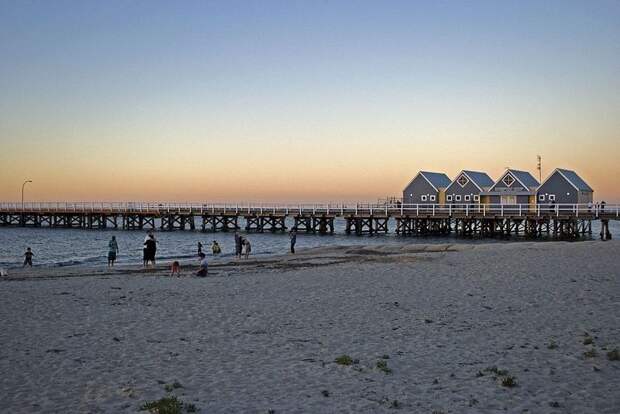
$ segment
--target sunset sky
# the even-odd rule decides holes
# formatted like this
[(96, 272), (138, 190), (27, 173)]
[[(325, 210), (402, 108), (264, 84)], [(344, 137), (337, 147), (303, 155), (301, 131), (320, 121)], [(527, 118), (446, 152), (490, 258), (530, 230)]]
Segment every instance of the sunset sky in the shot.
[(595, 189), (595, 199), (620, 203), (620, 1), (612, 1), (288, 1), (0, 1), (0, 200), (18, 200), (23, 180), (34, 180), (27, 188), (27, 200), (355, 201), (397, 195), (419, 169), (442, 171), (452, 177), (462, 169), (484, 170), (496, 179), (507, 165), (536, 174), (536, 154), (543, 156), (543, 178), (557, 166), (576, 170)]

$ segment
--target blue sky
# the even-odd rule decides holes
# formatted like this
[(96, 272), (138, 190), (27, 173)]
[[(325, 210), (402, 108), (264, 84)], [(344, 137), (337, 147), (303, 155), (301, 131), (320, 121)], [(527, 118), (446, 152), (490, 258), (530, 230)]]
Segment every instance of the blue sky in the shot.
[[(364, 176), (376, 158), (352, 147), (387, 143), (376, 155), (385, 165), (371, 168), (369, 174), (386, 176), (365, 189), (360, 183), (346, 197), (370, 197), (381, 190), (393, 194), (419, 169), (486, 168), (497, 174), (506, 165), (528, 169), (539, 152), (552, 164), (583, 170), (609, 193), (613, 189), (603, 181), (618, 154), (620, 103), (620, 1), (528, 1), (435, 1), (431, 2), (257, 1), (186, 2), (92, 1), (0, 1), (0, 139), (5, 146), (4, 165), (12, 167), (11, 178), (48, 171), (66, 185), (67, 196), (89, 196), (66, 180), (71, 174), (47, 159), (62, 146), (71, 148), (64, 156), (78, 168), (86, 168), (91, 179), (103, 180), (110, 165), (127, 171), (131, 176), (152, 177), (149, 165), (109, 151), (124, 144), (167, 168), (175, 164), (191, 165), (191, 157), (168, 146), (171, 141), (206, 154), (224, 151), (231, 141), (240, 145), (239, 163), (271, 171), (260, 178), (266, 182), (296, 165), (314, 174), (325, 169), (347, 180)], [(42, 145), (27, 162), (17, 162), (14, 157), (23, 141)], [(598, 141), (614, 151), (581, 156), (590, 141)], [(331, 146), (337, 160), (326, 164), (318, 150), (307, 146)], [(274, 164), (274, 159), (290, 159), (305, 151), (314, 161)], [(338, 194), (319, 192), (319, 181), (307, 190), (321, 198)], [(481, 150), (468, 156), (474, 166), (462, 158), (476, 146)], [(215, 159), (210, 164), (218, 171), (226, 165)], [(232, 182), (240, 187), (246, 178), (239, 174)], [(8, 197), (13, 188), (1, 188), (0, 197)], [(600, 169), (592, 165), (597, 156), (603, 161)], [(299, 197), (283, 192), (282, 199)], [(172, 179), (167, 186), (180, 186)], [(183, 188), (189, 195), (196, 189)], [(87, 166), (82, 159), (92, 157)]]

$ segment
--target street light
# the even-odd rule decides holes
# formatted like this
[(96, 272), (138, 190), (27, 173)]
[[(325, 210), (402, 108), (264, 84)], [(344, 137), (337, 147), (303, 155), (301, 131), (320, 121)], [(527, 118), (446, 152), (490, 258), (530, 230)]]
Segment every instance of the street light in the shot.
[(32, 183), (32, 180), (26, 180), (22, 185), (21, 193), (21, 197), (22, 213), (24, 212), (24, 188), (27, 183)]

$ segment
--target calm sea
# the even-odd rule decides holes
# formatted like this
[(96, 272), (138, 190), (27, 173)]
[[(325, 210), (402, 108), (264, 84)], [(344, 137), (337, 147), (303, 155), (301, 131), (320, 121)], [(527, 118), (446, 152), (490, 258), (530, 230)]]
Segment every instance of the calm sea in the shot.
[[(13, 268), (21, 265), (26, 248), (31, 247), (34, 253), (34, 265), (41, 266), (101, 265), (106, 263), (108, 243), (112, 235), (116, 236), (120, 251), (117, 263), (141, 263), (143, 242), (146, 231), (96, 230), (34, 228), (0, 227), (0, 268)], [(222, 258), (231, 257), (234, 253), (234, 233), (203, 233), (199, 231), (155, 231), (158, 242), (157, 256), (159, 260), (187, 259), (196, 257), (198, 241), (203, 242), (205, 252), (210, 252), (210, 243), (216, 239), (222, 248)], [(385, 235), (363, 236), (345, 235), (344, 230), (344, 220), (336, 219), (335, 235), (298, 234), (297, 250), (323, 246), (346, 245), (368, 245), (414, 243), (472, 243), (472, 239), (465, 239), (452, 236), (440, 237), (403, 237), (390, 233)], [(251, 233), (245, 235), (251, 242), (253, 255), (262, 256), (287, 253), (289, 242), (287, 234)], [(620, 237), (620, 222), (610, 222), (610, 228), (613, 236)], [(506, 240), (488, 239), (477, 239), (473, 242), (510, 242), (522, 240), (517, 237)], [(598, 223), (593, 221), (593, 237), (597, 237), (599, 230)], [(395, 223), (390, 223), (390, 229), (395, 229)], [(245, 226), (242, 220), (239, 225)]]

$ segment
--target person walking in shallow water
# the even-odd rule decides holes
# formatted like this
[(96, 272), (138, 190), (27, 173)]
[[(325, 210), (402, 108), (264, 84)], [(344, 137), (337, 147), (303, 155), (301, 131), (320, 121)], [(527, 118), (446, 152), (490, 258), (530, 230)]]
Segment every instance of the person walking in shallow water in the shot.
[(199, 256), (203, 251), (202, 252), (203, 247), (202, 243), (199, 241), (197, 245), (197, 249), (198, 250), (197, 252)]
[(113, 235), (110, 241), (109, 240), (108, 259), (108, 267), (113, 267), (119, 250), (115, 235), (114, 237)]
[(242, 245), (243, 239), (239, 234), (238, 232), (235, 232), (234, 236), (235, 238), (235, 256), (236, 254), (237, 258), (241, 258), (242, 254)]
[(295, 254), (295, 246), (297, 237), (297, 233), (296, 228), (293, 228), (290, 233), (289, 235), (290, 239), (290, 252), (293, 254)]
[(34, 255), (29, 246), (24, 254), (24, 260), (22, 268), (23, 266), (24, 268), (27, 264), (30, 267), (32, 267), (32, 259)]
[(221, 248), (217, 241), (214, 240), (212, 244), (212, 252), (213, 256), (218, 256), (221, 252)]

